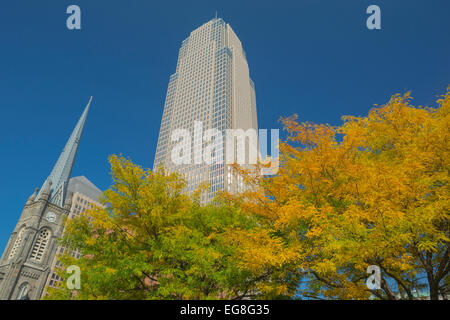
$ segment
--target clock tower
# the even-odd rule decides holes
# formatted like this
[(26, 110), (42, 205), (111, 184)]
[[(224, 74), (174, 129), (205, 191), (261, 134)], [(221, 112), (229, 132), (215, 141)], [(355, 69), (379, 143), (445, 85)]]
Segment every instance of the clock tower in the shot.
[(0, 261), (0, 300), (8, 300), (25, 299), (34, 300), (39, 299), (44, 289), (58, 245), (57, 240), (61, 237), (64, 226), (64, 220), (71, 207), (71, 195), (67, 195), (67, 187), (86, 120), (92, 99), (91, 97), (85, 109), (74, 130), (66, 144), (51, 173), (44, 183), (40, 190), (36, 189), (27, 201), (16, 226), (11, 235)]

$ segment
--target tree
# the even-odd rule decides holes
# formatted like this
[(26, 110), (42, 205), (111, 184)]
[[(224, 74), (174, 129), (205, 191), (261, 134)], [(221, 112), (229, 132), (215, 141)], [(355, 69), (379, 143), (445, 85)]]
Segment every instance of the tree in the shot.
[[(291, 249), (283, 267), (304, 280), (299, 285), (299, 295), (305, 297), (336, 299), (417, 299), (426, 291), (431, 299), (447, 298), (450, 266), (449, 259), (449, 228), (450, 86), (446, 95), (439, 99), (435, 108), (412, 107), (410, 94), (393, 96), (386, 105), (374, 107), (366, 117), (345, 116), (343, 125), (336, 127), (322, 124), (298, 123), (296, 116), (282, 119), (289, 138), (280, 145), (280, 169), (276, 176), (266, 178), (238, 169), (251, 187), (244, 195), (227, 196), (251, 216), (257, 217), (262, 225), (261, 234), (277, 240), (281, 246)], [(370, 290), (366, 285), (367, 267), (376, 264), (381, 270), (381, 290)], [(250, 258), (243, 264), (249, 268), (254, 262)]]
[[(425, 295), (433, 299), (447, 299), (450, 279), (449, 245), (450, 87), (433, 108), (412, 106), (409, 94), (393, 96), (386, 105), (374, 107), (366, 117), (345, 116), (342, 125), (335, 127), (326, 124), (298, 123), (296, 116), (282, 119), (288, 139), (280, 144), (280, 168), (276, 176), (258, 176), (258, 170), (246, 170), (234, 166), (243, 175), (248, 188), (243, 194), (220, 193), (213, 204), (200, 206), (200, 190), (190, 198), (184, 194), (185, 183), (176, 173), (168, 174), (162, 169), (155, 171), (145, 170), (128, 160), (114, 156), (110, 158), (114, 185), (104, 193), (103, 208), (96, 208), (67, 223), (62, 243), (68, 250), (59, 258), (62, 265), (59, 274), (63, 279), (59, 288), (49, 290), (48, 299), (195, 299), (290, 298), (294, 297), (336, 299), (420, 299)], [(65, 268), (75, 264), (81, 268), (81, 289), (74, 292), (65, 287)], [(368, 266), (377, 266), (381, 271), (381, 288), (371, 290), (366, 284)], [(83, 253), (79, 261), (68, 254), (77, 247)]]
[[(257, 220), (246, 215), (232, 203), (220, 202), (205, 206), (199, 204), (199, 193), (190, 198), (182, 192), (186, 184), (176, 173), (168, 174), (162, 169), (154, 172), (144, 169), (121, 157), (112, 156), (110, 160), (113, 180), (113, 186), (105, 192), (102, 200), (103, 208), (96, 208), (71, 220), (67, 220), (65, 231), (61, 243), (67, 250), (58, 258), (62, 265), (58, 274), (63, 280), (57, 289), (49, 288), (47, 299), (239, 299), (253, 297), (273, 297), (281, 291), (276, 287), (286, 288), (286, 281), (276, 283), (274, 275), (268, 276), (267, 270), (255, 270), (241, 267), (238, 246), (245, 234), (258, 231)], [(71, 275), (65, 273), (66, 267), (76, 264), (81, 270), (81, 289), (74, 292), (66, 287), (66, 279)], [(80, 259), (73, 258), (69, 252), (78, 248), (82, 254)], [(265, 248), (270, 248), (270, 242), (277, 242), (271, 239)], [(258, 288), (271, 288), (263, 291)]]

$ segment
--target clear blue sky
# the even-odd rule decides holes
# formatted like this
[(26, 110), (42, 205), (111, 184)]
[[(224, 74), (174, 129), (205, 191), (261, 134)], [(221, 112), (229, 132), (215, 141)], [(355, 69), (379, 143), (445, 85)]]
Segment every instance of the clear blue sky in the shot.
[[(277, 128), (279, 117), (297, 113), (302, 120), (339, 124), (342, 114), (365, 115), (373, 104), (385, 103), (393, 93), (411, 91), (417, 104), (432, 105), (437, 95), (442, 94), (450, 81), (450, 0), (398, 0), (394, 1), (336, 0), (253, 1), (247, 0), (162, 1), (50, 0), (45, 1), (1, 0), (0, 5), (0, 179), (0, 253), (4, 248), (28, 196), (45, 180), (91, 94), (94, 98), (74, 170), (73, 175), (85, 175), (103, 190), (110, 185), (108, 155), (121, 153), (145, 167), (152, 167), (169, 75), (174, 72), (180, 43), (192, 30), (214, 17), (215, 12), (232, 26), (244, 45), (256, 91), (259, 124), (261, 128)], [(72, 4), (80, 5), (82, 12), (82, 31), (71, 31), (66, 28), (66, 7)], [(382, 29), (370, 31), (365, 26), (367, 7), (371, 4), (380, 5), (382, 15)]]

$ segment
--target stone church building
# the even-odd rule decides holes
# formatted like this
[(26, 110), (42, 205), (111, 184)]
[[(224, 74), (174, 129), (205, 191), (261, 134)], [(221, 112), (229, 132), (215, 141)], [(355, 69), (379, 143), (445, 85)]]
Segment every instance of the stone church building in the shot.
[(33, 300), (40, 299), (50, 276), (53, 272), (52, 268), (58, 248), (57, 240), (61, 237), (64, 227), (64, 219), (71, 212), (73, 195), (68, 190), (69, 181), (92, 98), (92, 96), (83, 113), (49, 176), (45, 181), (40, 190), (36, 189), (34, 193), (30, 196), (25, 205), (15, 228), (0, 259), (0, 300), (28, 299)]

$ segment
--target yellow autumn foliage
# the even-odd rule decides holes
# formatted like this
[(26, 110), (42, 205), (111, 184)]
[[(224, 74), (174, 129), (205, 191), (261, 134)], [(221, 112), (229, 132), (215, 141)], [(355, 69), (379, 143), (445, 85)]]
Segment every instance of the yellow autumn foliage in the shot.
[[(347, 299), (416, 299), (425, 292), (433, 299), (448, 294), (449, 254), (449, 214), (450, 210), (449, 183), (450, 157), (450, 87), (446, 94), (439, 98), (435, 107), (416, 107), (411, 104), (412, 99), (409, 94), (393, 96), (386, 105), (374, 107), (366, 117), (344, 116), (342, 125), (335, 127), (325, 124), (299, 123), (296, 116), (282, 119), (288, 138), (280, 144), (280, 168), (276, 176), (262, 177), (240, 170), (251, 187), (244, 195), (231, 196), (245, 212), (263, 221), (259, 235), (250, 234), (244, 249), (252, 255), (251, 261), (243, 260), (255, 270), (259, 267), (279, 269), (281, 264), (308, 283), (299, 289), (299, 296)], [(371, 290), (364, 284), (369, 275), (365, 272), (370, 265), (380, 266), (382, 273), (381, 289)]]

